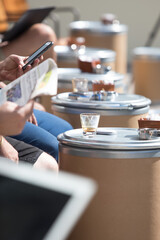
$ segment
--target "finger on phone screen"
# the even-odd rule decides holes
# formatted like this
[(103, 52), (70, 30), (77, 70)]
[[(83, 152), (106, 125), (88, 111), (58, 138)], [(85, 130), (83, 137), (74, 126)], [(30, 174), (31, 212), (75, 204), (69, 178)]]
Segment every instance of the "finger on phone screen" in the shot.
[(43, 61), (44, 58), (42, 54), (39, 58), (40, 62)]
[(41, 62), (40, 61), (37, 57), (37, 59), (35, 59), (32, 65), (32, 67), (34, 67), (39, 66), (37, 65)]
[(29, 71), (30, 69), (31, 71), (32, 66), (30, 64), (26, 66), (25, 70), (23, 70), (24, 72), (25, 73)]

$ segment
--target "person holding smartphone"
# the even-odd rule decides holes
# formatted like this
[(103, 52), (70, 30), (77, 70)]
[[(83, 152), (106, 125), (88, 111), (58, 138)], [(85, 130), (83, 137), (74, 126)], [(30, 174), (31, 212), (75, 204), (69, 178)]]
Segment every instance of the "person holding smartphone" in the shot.
[[(8, 42), (0, 43), (0, 61), (5, 59), (8, 56), (14, 53), (18, 55), (29, 56), (31, 53), (45, 42), (47, 41), (51, 41), (56, 42), (57, 38), (55, 33), (54, 31), (49, 25), (42, 23), (41, 19), (39, 23), (34, 23), (33, 25), (23, 32), (18, 36), (12, 40)], [(21, 17), (28, 10), (29, 10), (29, 6), (28, 1), (24, 0), (2, 0), (4, 1), (0, 1), (0, 35), (3, 35), (9, 28), (9, 26), (10, 20), (12, 24), (17, 22)], [(56, 55), (53, 48), (49, 49), (44, 55), (44, 61), (48, 58), (52, 58), (52, 59), (56, 60)], [(42, 13), (38, 12), (36, 13), (39, 15)], [(26, 25), (24, 23), (24, 29)]]
[[(15, 103), (6, 101), (3, 105), (0, 106), (0, 155), (9, 159), (17, 164), (20, 161), (24, 161), (30, 163), (37, 168), (44, 168), (52, 170), (58, 172), (58, 165), (55, 159), (51, 156), (42, 150), (36, 147), (19, 140), (14, 139), (10, 137), (7, 137), (7, 135), (13, 135), (21, 133), (27, 120), (30, 119), (33, 113), (33, 109), (34, 103), (31, 99), (27, 104), (23, 106), (19, 106)], [(21, 68), (24, 64), (24, 60), (27, 58), (14, 55), (12, 55), (7, 58), (4, 61), (0, 62), (0, 81), (5, 79), (11, 81), (20, 76), (25, 72)], [(40, 62), (40, 59), (36, 59), (32, 66), (28, 65), (25, 71), (29, 70)], [(6, 87), (4, 86), (6, 85), (2, 82), (0, 82), (0, 88)]]
[[(20, 134), (12, 136), (11, 137), (36, 147), (40, 149), (49, 154), (58, 161), (58, 142), (57, 137), (59, 134), (71, 129), (72, 129), (72, 127), (69, 123), (62, 119), (54, 115), (47, 112), (41, 111), (33, 108), (33, 112), (26, 122), (22, 131)], [(22, 68), (25, 64), (26, 57), (22, 57), (15, 55), (11, 55), (2, 62), (0, 64), (0, 81), (9, 80), (7, 81), (12, 81), (26, 72), (39, 63), (43, 58), (41, 55), (40, 59), (35, 59), (32, 65), (28, 65), (24, 71)], [(12, 121), (12, 119), (9, 120)]]
[(24, 70), (22, 69), (25, 64), (24, 63), (27, 59), (28, 57), (19, 56), (14, 54), (11, 55), (2, 61), (0, 63), (0, 81), (6, 81), (4, 80), (12, 81), (24, 74), (24, 73), (28, 71), (32, 68), (36, 66), (43, 60), (43, 56), (39, 56), (41, 57), (35, 59), (32, 65), (27, 65), (26, 69)]
[(22, 69), (24, 70), (26, 69), (28, 65), (30, 65), (34, 64), (34, 62), (36, 59), (41, 57), (42, 55), (43, 54), (52, 47), (54, 43), (52, 41), (48, 41), (45, 43), (33, 53), (26, 59), (24, 61), (25, 65), (23, 65)]

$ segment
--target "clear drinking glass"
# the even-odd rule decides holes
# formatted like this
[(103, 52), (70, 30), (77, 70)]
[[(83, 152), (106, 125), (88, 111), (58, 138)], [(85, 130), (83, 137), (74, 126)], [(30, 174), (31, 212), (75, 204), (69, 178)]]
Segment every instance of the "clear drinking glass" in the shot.
[(99, 114), (95, 113), (81, 113), (80, 116), (81, 124), (83, 131), (83, 135), (86, 136), (92, 137), (92, 136), (96, 135), (96, 132), (98, 127), (100, 116)]
[(81, 93), (89, 91), (88, 90), (88, 80), (84, 78), (73, 78), (72, 80), (72, 84), (73, 92), (80, 92)]

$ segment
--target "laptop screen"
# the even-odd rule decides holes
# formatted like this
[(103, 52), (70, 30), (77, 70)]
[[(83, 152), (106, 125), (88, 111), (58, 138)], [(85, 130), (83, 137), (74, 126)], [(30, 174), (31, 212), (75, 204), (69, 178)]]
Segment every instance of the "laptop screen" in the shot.
[(54, 222), (59, 214), (63, 209), (68, 200), (70, 199), (71, 195), (43, 188), (22, 182), (17, 181), (0, 175), (0, 239), (13, 240), (28, 240), (30, 239), (39, 240), (43, 239), (46, 233)]
[(65, 240), (96, 192), (96, 186), (93, 180), (75, 175), (62, 172), (58, 174), (48, 171), (34, 169), (30, 165), (21, 163), (18, 166), (7, 159), (0, 157), (0, 240), (7, 240)]

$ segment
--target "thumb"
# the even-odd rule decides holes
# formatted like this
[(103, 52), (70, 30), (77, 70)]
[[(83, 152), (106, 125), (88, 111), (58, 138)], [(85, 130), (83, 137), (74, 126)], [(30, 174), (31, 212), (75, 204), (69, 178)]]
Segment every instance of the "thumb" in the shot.
[(28, 103), (21, 107), (18, 107), (20, 108), (16, 111), (25, 119), (23, 120), (27, 120), (29, 118), (33, 111), (34, 101), (32, 100), (31, 99)]

